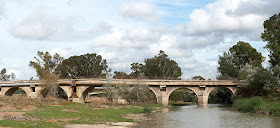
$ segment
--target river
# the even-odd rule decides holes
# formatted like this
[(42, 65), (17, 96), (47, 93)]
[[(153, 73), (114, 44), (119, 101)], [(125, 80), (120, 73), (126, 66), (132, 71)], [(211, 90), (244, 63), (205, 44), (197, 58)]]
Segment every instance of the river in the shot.
[(134, 128), (280, 128), (280, 116), (269, 116), (261, 115), (257, 114), (243, 113), (236, 111), (230, 110), (232, 108), (219, 105), (210, 105), (206, 108), (201, 108), (195, 105), (189, 106), (172, 106), (167, 108), (163, 108), (160, 112), (150, 114), (151, 120), (140, 122), (140, 125)]

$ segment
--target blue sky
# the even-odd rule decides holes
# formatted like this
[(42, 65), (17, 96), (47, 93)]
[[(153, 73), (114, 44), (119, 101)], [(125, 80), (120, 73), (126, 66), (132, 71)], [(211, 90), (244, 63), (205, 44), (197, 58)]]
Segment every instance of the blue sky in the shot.
[[(32, 68), (28, 67), (29, 62), (36, 56), (36, 51), (48, 51), (52, 53), (57, 52), (65, 58), (75, 55), (79, 55), (87, 53), (96, 53), (107, 59), (108, 65), (113, 71), (122, 71), (130, 73), (130, 64), (134, 62), (143, 63), (144, 59), (152, 57), (157, 54), (159, 50), (163, 50), (168, 54), (170, 58), (176, 61), (182, 69), (183, 74), (182, 79), (189, 79), (193, 76), (200, 75), (206, 78), (215, 79), (217, 75), (218, 56), (227, 50), (239, 40), (248, 42), (260, 52), (267, 56), (267, 51), (262, 47), (266, 44), (260, 39), (260, 35), (263, 30), (262, 22), (274, 14), (279, 13), (280, 7), (280, 0), (199, 0), (195, 1), (191, 0), (84, 0), (49, 0), (45, 1), (41, 0), (0, 0), (0, 32), (1, 36), (0, 41), (0, 69), (5, 68), (10, 72), (14, 72), (18, 79), (29, 79), (36, 76), (36, 72)], [(263, 63), (267, 66), (267, 60)]]

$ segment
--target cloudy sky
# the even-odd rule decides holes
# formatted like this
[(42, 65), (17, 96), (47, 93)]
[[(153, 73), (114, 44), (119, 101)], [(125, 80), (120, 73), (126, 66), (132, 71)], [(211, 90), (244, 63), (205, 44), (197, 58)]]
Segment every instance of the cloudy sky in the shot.
[(10, 72), (14, 72), (18, 79), (29, 79), (36, 76), (36, 72), (28, 66), (29, 62), (36, 56), (36, 51), (50, 51), (52, 54), (56, 52), (65, 58), (75, 55), (79, 55), (87, 53), (97, 53), (107, 60), (109, 67), (114, 71), (122, 71), (130, 73), (130, 64), (134, 62), (143, 63), (145, 58), (150, 58), (157, 54), (160, 50), (164, 50), (169, 57), (177, 62), (182, 69), (183, 74), (182, 79), (189, 79), (193, 76), (200, 75), (206, 78), (214, 79), (217, 76), (218, 56), (235, 44), (239, 40), (248, 42), (255, 48), (264, 55), (268, 54), (263, 47), (266, 43), (261, 40), (260, 36), (263, 31), (262, 23), (272, 15), (280, 12), (280, 0), (0, 0), (0, 69), (5, 68)]

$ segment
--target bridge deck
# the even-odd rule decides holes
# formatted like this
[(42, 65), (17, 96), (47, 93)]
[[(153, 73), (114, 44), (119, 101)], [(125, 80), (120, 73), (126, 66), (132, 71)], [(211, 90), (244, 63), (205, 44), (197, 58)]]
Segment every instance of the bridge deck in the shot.
[[(154, 86), (158, 85), (177, 86), (226, 86), (240, 86), (245, 84), (246, 83), (242, 81), (224, 80), (169, 80), (149, 79), (60, 79), (59, 81), (58, 79), (58, 84), (63, 85), (104, 85), (108, 84), (115, 85), (147, 85)], [(0, 86), (23, 86), (36, 85), (40, 85), (41, 83), (40, 81), (36, 81), (32, 80), (34, 81), (2, 81), (0, 82)]]

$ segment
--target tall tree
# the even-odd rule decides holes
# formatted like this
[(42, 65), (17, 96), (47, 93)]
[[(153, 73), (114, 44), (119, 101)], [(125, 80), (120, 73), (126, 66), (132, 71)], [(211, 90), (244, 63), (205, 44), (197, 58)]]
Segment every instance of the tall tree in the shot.
[(269, 57), (270, 57), (269, 63), (270, 62), (272, 66), (279, 65), (280, 67), (280, 12), (277, 16), (276, 14), (272, 16), (268, 19), (269, 20), (264, 21), (263, 27), (264, 25), (264, 31), (261, 36), (261, 38), (264, 40), (262, 41), (267, 41), (267, 43), (265, 47), (270, 53)]
[(220, 74), (219, 78), (223, 79), (228, 78), (238, 78), (240, 70), (247, 64), (251, 65), (255, 67), (261, 67), (261, 63), (264, 61), (264, 57), (260, 54), (262, 53), (257, 52), (255, 48), (253, 48), (250, 44), (245, 42), (240, 41), (235, 45), (229, 49), (229, 52), (224, 52), (224, 56), (219, 56), (218, 64), (219, 63), (218, 71)]
[[(38, 51), (37, 54), (38, 57), (34, 57), (36, 61), (30, 61), (29, 66), (35, 69), (37, 73), (37, 75), (41, 81), (41, 85), (45, 86), (48, 89), (44, 89), (48, 92), (45, 93), (51, 94), (49, 95), (57, 97), (60, 95), (59, 90), (57, 82), (59, 78), (59, 77), (55, 72), (59, 64), (61, 64), (63, 57), (56, 53), (53, 56), (48, 52), (43, 53), (45, 52)], [(46, 92), (41, 92), (44, 93)]]
[(163, 78), (174, 79), (178, 79), (182, 74), (181, 69), (175, 61), (170, 59), (167, 54), (164, 53), (164, 51), (160, 50), (158, 56), (156, 56), (152, 58), (145, 59), (145, 63), (143, 71), (145, 76), (149, 77), (150, 78)]
[(131, 69), (132, 71), (130, 75), (131, 77), (136, 78), (142, 75), (143, 75), (144, 71), (144, 65), (139, 63), (132, 63), (131, 65)]
[(38, 50), (37, 55), (39, 57), (34, 57), (36, 61), (30, 61), (29, 66), (35, 69), (37, 73), (37, 76), (41, 79), (42, 79), (44, 74), (46, 75), (46, 73), (55, 73), (55, 71), (58, 65), (62, 62), (63, 58), (63, 56), (62, 58), (59, 54), (55, 53), (52, 57), (49, 52), (44, 52), (46, 53), (39, 51)]
[(80, 78), (81, 77), (85, 78), (94, 77), (103, 77), (107, 75), (105, 74), (108, 70), (107, 67), (108, 69), (107, 63), (105, 59), (102, 59), (102, 56), (94, 53), (95, 54), (86, 54), (78, 56), (71, 56), (70, 58), (63, 60), (63, 62), (59, 66), (57, 70), (61, 76), (62, 77)]
[(0, 81), (9, 81), (11, 79), (15, 79), (15, 74), (14, 73), (8, 74), (7, 75), (7, 70), (4, 68), (3, 68), (0, 73)]

